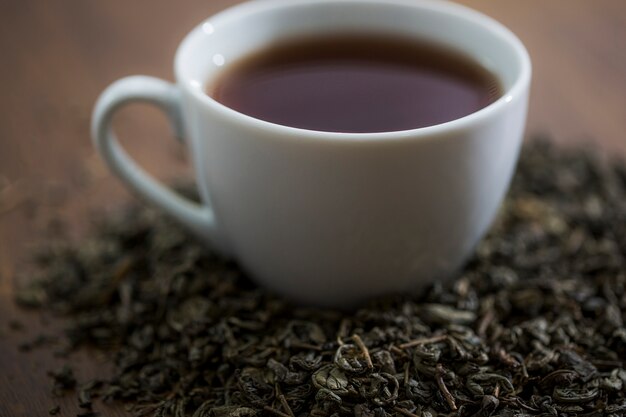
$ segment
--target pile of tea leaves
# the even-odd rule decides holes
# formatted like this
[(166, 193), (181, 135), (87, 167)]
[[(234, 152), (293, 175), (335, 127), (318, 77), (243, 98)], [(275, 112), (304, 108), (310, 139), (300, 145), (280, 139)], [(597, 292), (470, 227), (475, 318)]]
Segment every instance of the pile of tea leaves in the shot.
[[(144, 207), (136, 207), (103, 221), (86, 241), (51, 243), (37, 255), (40, 275), (17, 293), (19, 303), (57, 311), (70, 318), (66, 338), (73, 350), (88, 346), (104, 350), (115, 366), (111, 378), (91, 382), (78, 399), (96, 397), (126, 403), (134, 414), (177, 417), (312, 416), (382, 417), (387, 416), (626, 416), (626, 165), (600, 162), (588, 152), (556, 149), (544, 143), (535, 143), (524, 148), (517, 173), (501, 213), (489, 236), (480, 244), (473, 259), (453, 282), (436, 284), (423, 294), (383, 298), (350, 313), (297, 307), (254, 286), (235, 265), (212, 255), (161, 214)], [(77, 386), (68, 369), (51, 374), (61, 389)]]

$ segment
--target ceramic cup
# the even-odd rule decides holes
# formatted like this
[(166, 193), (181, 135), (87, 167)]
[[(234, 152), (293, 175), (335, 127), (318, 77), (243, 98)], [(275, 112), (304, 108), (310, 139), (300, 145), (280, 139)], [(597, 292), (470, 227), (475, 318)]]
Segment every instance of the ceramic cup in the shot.
[[(515, 167), (524, 130), (531, 73), (530, 59), (520, 40), (498, 22), (466, 7), (443, 1), (421, 0), (259, 0), (238, 5), (204, 21), (185, 38), (175, 55), (175, 84), (142, 75), (117, 80), (102, 93), (93, 112), (92, 134), (97, 149), (113, 171), (141, 196), (164, 210), (215, 249), (234, 259), (261, 285), (298, 302), (324, 306), (351, 306), (379, 294), (404, 292), (451, 276), (460, 268), (489, 227), (506, 192)], [(305, 35), (362, 32), (399, 34), (449, 45), (467, 53), (498, 76), (505, 90), (501, 98), (480, 111), (450, 122), (412, 130), (362, 134), (313, 131), (279, 125), (249, 117), (219, 103), (203, 92), (204, 85), (234, 60), (278, 40)], [(201, 204), (186, 200), (152, 179), (124, 153), (111, 129), (111, 117), (124, 104), (140, 101), (157, 105), (169, 115), (176, 132), (185, 140), (194, 165)]]

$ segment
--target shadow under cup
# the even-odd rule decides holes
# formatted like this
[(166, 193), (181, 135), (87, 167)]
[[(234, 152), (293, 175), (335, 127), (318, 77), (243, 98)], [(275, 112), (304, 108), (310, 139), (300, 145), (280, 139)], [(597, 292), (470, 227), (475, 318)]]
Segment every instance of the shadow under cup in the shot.
[[(371, 0), (272, 0), (242, 4), (210, 18), (190, 33), (179, 49), (174, 67), (181, 92), (184, 125), (202, 199), (214, 216), (214, 227), (194, 230), (214, 247), (233, 258), (260, 284), (299, 302), (329, 306), (350, 306), (377, 295), (409, 291), (450, 276), (461, 266), (490, 225), (508, 187), (516, 163), (524, 130), (531, 70), (529, 57), (520, 41), (502, 25), (484, 15), (453, 3), (421, 0)], [(249, 117), (220, 104), (204, 92), (205, 83), (215, 78), (226, 65), (273, 42), (304, 36), (335, 33), (380, 34), (417, 38), (461, 50), (498, 77), (505, 92), (500, 99), (477, 112), (450, 122), (419, 129), (378, 133), (338, 133), (307, 130), (273, 124)]]

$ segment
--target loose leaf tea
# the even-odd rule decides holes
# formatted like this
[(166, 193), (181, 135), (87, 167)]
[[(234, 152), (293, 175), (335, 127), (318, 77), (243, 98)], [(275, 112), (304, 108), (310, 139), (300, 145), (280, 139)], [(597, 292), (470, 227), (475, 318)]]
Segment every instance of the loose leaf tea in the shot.
[[(538, 143), (525, 147), (511, 191), (490, 234), (479, 246), (473, 259), (452, 283), (437, 283), (422, 294), (383, 298), (350, 313), (296, 307), (255, 287), (235, 265), (212, 255), (166, 218), (146, 207), (134, 208), (102, 223), (90, 238), (79, 243), (61, 242), (47, 246), (37, 257), (41, 275), (16, 295), (23, 304), (56, 310), (70, 317), (66, 336), (73, 349), (88, 345), (107, 351), (116, 367), (111, 378), (77, 386), (80, 405), (89, 408), (93, 395), (126, 403), (135, 415), (217, 417), (278, 416), (345, 416), (368, 417), (401, 416), (613, 416), (626, 415), (626, 166), (600, 162), (583, 151), (556, 151), (546, 144)], [(73, 388), (76, 384), (70, 371), (52, 373), (57, 389)]]

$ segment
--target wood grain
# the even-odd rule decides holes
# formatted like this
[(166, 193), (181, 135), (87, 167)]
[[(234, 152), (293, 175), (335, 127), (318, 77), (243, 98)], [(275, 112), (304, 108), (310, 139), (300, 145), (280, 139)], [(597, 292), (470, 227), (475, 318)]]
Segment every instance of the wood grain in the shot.
[[(89, 223), (91, 209), (109, 210), (132, 197), (108, 172), (94, 154), (88, 135), (90, 112), (99, 91), (121, 76), (140, 73), (172, 79), (172, 58), (178, 43), (198, 21), (235, 2), (227, 0), (172, 2), (167, 0), (87, 2), (83, 0), (47, 1), (7, 0), (0, 2), (0, 171), (0, 417), (46, 415), (51, 405), (61, 404), (63, 417), (77, 413), (74, 396), (52, 400), (46, 371), (64, 362), (45, 349), (22, 354), (16, 347), (41, 332), (57, 335), (63, 323), (57, 318), (17, 309), (11, 301), (15, 282), (28, 279), (27, 254), (34, 243), (55, 232), (52, 220), (60, 215), (68, 221), (68, 234), (80, 234)], [(496, 18), (515, 31), (530, 50), (535, 68), (528, 128), (529, 133), (543, 132), (562, 144), (586, 143), (613, 153), (626, 155), (626, 53), (626, 3), (622, 0), (557, 0), (545, 1), (491, 0), (461, 0), (465, 3)], [(183, 147), (171, 139), (164, 117), (151, 108), (133, 106), (116, 118), (116, 126), (130, 152), (150, 171), (162, 178), (190, 175)], [(83, 364), (79, 378), (84, 379), (106, 372), (105, 363), (91, 352), (70, 358)], [(120, 406), (100, 407), (106, 416), (127, 415)], [(26, 328), (20, 331), (9, 330), (8, 321), (18, 319)]]
[(533, 62), (533, 82), (529, 115), (528, 133), (541, 132), (551, 135), (558, 143), (567, 144), (586, 142), (613, 152), (626, 153), (626, 50), (624, 43), (626, 32), (626, 3), (619, 0), (603, 0), (591, 3), (585, 0), (559, 1), (465, 0), (461, 1), (488, 14), (505, 24), (516, 33), (527, 46)]

